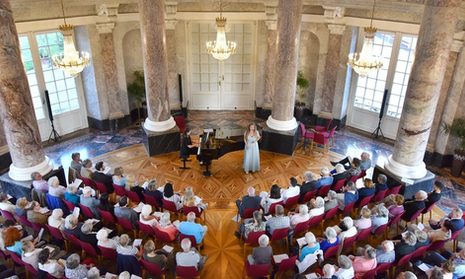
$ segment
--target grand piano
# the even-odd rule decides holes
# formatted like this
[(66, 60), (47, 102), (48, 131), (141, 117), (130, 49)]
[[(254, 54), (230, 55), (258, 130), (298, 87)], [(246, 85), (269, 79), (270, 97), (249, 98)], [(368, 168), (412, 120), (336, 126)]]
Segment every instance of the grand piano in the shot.
[(212, 176), (209, 168), (213, 160), (219, 159), (219, 158), (228, 153), (244, 149), (243, 129), (237, 129), (222, 128), (218, 129), (204, 129), (204, 133), (200, 137), (199, 146), (197, 155), (197, 159), (205, 166), (205, 170), (203, 173), (204, 176)]

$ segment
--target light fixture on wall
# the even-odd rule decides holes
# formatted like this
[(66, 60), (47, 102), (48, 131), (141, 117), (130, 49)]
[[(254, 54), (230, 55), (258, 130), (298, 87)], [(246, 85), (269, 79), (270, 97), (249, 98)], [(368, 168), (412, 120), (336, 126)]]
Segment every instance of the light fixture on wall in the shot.
[(225, 28), (226, 24), (226, 18), (222, 16), (222, 4), (221, 0), (220, 1), (220, 16), (216, 18), (217, 32), (215, 41), (210, 41), (206, 42), (207, 52), (212, 55), (216, 59), (222, 61), (228, 59), (230, 55), (235, 53), (236, 47), (237, 46), (236, 42), (226, 40)]
[(64, 52), (59, 54), (52, 57), (53, 62), (56, 67), (61, 69), (69, 75), (75, 77), (81, 72), (82, 72), (85, 67), (90, 64), (90, 56), (88, 52), (83, 51), (80, 53), (76, 50), (73, 37), (73, 30), (74, 26), (66, 23), (65, 11), (64, 10), (63, 0), (61, 0), (61, 4), (64, 22), (64, 24), (59, 26), (59, 31), (63, 34), (64, 40)]
[(370, 27), (365, 27), (364, 29), (365, 35), (361, 52), (359, 53), (350, 53), (348, 56), (348, 65), (352, 67), (359, 76), (363, 77), (367, 76), (371, 72), (379, 69), (384, 65), (380, 57), (373, 54), (373, 46), (375, 34), (377, 30), (376, 28), (372, 26), (375, 6), (376, 0), (374, 0), (373, 3), (372, 13), (370, 23)]

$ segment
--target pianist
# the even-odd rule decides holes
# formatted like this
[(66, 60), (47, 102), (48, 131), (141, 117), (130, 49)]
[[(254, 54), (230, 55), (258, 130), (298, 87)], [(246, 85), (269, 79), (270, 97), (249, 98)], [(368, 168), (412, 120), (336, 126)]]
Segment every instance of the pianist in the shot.
[(186, 159), (191, 155), (197, 154), (198, 146), (192, 143), (192, 141), (190, 135), (191, 131), (190, 130), (186, 128), (185, 132), (182, 135), (181, 140), (180, 157)]

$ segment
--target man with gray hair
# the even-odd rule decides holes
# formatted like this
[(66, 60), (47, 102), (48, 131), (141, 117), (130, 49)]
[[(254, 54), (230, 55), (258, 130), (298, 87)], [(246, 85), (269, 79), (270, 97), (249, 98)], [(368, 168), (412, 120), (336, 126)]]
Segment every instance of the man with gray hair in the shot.
[(248, 261), (251, 265), (260, 264), (270, 264), (273, 255), (272, 248), (269, 244), (269, 237), (266, 235), (261, 235), (258, 240), (259, 246), (254, 248), (251, 255), (248, 255)]
[(335, 273), (335, 269), (333, 265), (329, 264), (325, 264), (322, 269), (323, 275), (321, 278), (324, 279), (329, 279), (333, 278), (333, 277)]
[(417, 276), (413, 273), (409, 271), (405, 271), (400, 273), (399, 273), (397, 277), (395, 278), (398, 279), (417, 279)]
[(425, 201), (427, 198), (427, 194), (425, 191), (421, 190), (415, 194), (415, 198), (414, 200), (406, 201), (404, 204), (404, 214), (402, 217), (402, 219), (408, 222), (417, 211), (422, 210), (425, 208)]
[(387, 176), (383, 174), (378, 174), (377, 181), (375, 184), (376, 193), (380, 192), (388, 189), (387, 180)]
[(395, 257), (394, 244), (391, 240), (386, 240), (381, 243), (380, 247), (376, 251), (376, 256), (377, 262), (378, 264), (383, 263), (391, 263), (395, 261)]
[(85, 265), (80, 264), (80, 257), (78, 254), (74, 253), (66, 258), (65, 273), (66, 278), (70, 278), (83, 279), (87, 277), (88, 277), (88, 270)]
[(338, 206), (338, 203), (337, 194), (335, 191), (331, 190), (330, 190), (325, 198), (324, 197), (325, 202), (324, 209), (325, 207), (325, 212)]
[(415, 246), (417, 242), (417, 238), (415, 234), (409, 231), (407, 231), (402, 234), (402, 238), (401, 242), (397, 243), (395, 246), (394, 251), (395, 249), (396, 259), (398, 260), (404, 256), (411, 253), (415, 251)]
[(314, 186), (314, 189), (318, 189), (322, 187), (323, 186), (332, 185), (333, 181), (333, 177), (331, 175), (330, 171), (327, 167), (323, 167), (320, 171), (321, 178), (319, 178), (316, 182)]
[(301, 186), (300, 190), (300, 194), (299, 203), (303, 203), (304, 199), (306, 193), (314, 190), (315, 188), (316, 190), (316, 183), (317, 183), (316, 179), (317, 179), (315, 175), (311, 172), (310, 171), (306, 171), (304, 174), (304, 180)]
[[(360, 158), (361, 163), (360, 164), (360, 169), (364, 171), (365, 171), (371, 167), (371, 163), (370, 154), (367, 152), (362, 152)], [(351, 163), (353, 159), (349, 156), (343, 159), (338, 162), (335, 162), (331, 161), (330, 163), (334, 166), (336, 166), (338, 164), (343, 164), (346, 169), (350, 169), (351, 167)]]
[(180, 223), (179, 222), (178, 229), (181, 234), (192, 236), (195, 237), (196, 243), (198, 244), (202, 243), (204, 237), (206, 233), (208, 228), (197, 223), (195, 223), (196, 216), (194, 212), (190, 212), (187, 216), (187, 221), (184, 221)]
[(191, 243), (190, 239), (186, 238), (184, 238), (181, 242), (181, 246), (182, 252), (180, 252), (176, 253), (176, 262), (177, 266), (190, 267), (194, 267), (198, 270), (202, 269), (204, 265), (207, 258), (207, 256), (201, 256), (200, 254), (195, 248), (191, 247)]
[(253, 211), (260, 209), (260, 206), (261, 198), (255, 194), (255, 188), (251, 186), (247, 188), (247, 191), (248, 195), (244, 196), (241, 201), (240, 199), (236, 200), (236, 205), (238, 209), (239, 214), (242, 216), (247, 208)]
[(339, 279), (350, 279), (354, 278), (355, 273), (350, 258), (344, 255), (340, 255), (338, 258), (338, 265), (339, 267), (334, 275), (335, 276)]
[(98, 279), (102, 278), (100, 276), (100, 272), (98, 268), (94, 267), (93, 267), (89, 269), (87, 273), (87, 279)]
[(284, 209), (282, 205), (277, 205), (275, 209), (275, 216), (270, 218), (267, 222), (266, 227), (267, 232), (271, 235), (273, 234), (274, 230), (284, 228), (289, 228), (290, 226), (290, 219), (289, 217), (284, 215)]
[(463, 215), (463, 211), (459, 207), (455, 207), (457, 208), (452, 209), (451, 213), (447, 216), (441, 219), (440, 221), (430, 220), (430, 227), (433, 229), (440, 229), (445, 220), (449, 220), (449, 227), (452, 233), (453, 233), (460, 230), (464, 228), (465, 224), (465, 223), (462, 217)]
[(92, 245), (93, 247), (97, 249), (97, 242), (96, 234), (92, 232), (93, 226), (92, 222), (91, 222), (88, 220), (82, 224), (81, 228), (81, 232), (79, 235), (79, 239), (82, 241)]

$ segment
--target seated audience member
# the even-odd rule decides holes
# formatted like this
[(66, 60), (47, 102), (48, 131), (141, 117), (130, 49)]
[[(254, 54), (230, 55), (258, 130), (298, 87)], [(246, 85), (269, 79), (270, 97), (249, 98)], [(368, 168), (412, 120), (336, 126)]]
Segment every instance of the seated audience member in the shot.
[(303, 261), (304, 259), (307, 255), (315, 253), (316, 251), (320, 249), (320, 245), (319, 242), (317, 242), (315, 237), (313, 233), (311, 232), (307, 232), (305, 235), (305, 237), (306, 245), (302, 248), (300, 252), (299, 261)]
[(323, 275), (322, 275), (321, 279), (330, 279), (337, 278), (334, 276), (336, 269), (335, 271), (335, 267), (331, 264), (325, 264), (322, 269), (322, 271)]
[(0, 249), (1, 251), (5, 251), (6, 248), (5, 247), (4, 237), (3, 233), (9, 228), (15, 225), (15, 224), (16, 223), (11, 220), (8, 219), (0, 223)]
[(282, 192), (282, 198), (284, 202), (288, 201), (286, 200), (292, 197), (299, 196), (300, 192), (300, 186), (297, 182), (297, 180), (295, 177), (291, 177), (290, 180), (288, 189), (284, 189)]
[(302, 223), (308, 221), (310, 218), (310, 216), (308, 212), (308, 208), (307, 205), (299, 205), (298, 213), (290, 212), (289, 211), (290, 221), (290, 225), (293, 230), (297, 224)]
[(354, 221), (354, 224), (358, 231), (372, 227), (371, 210), (367, 207), (363, 207), (360, 212), (360, 218)]
[(349, 204), (357, 201), (358, 199), (358, 193), (357, 189), (355, 185), (356, 184), (351, 181), (349, 181), (345, 187), (343, 189), (343, 193), (339, 193), (337, 196), (339, 208), (343, 210), (345, 206), (349, 205)]
[(92, 175), (94, 171), (93, 172), (92, 165), (92, 161), (89, 159), (85, 159), (87, 160), (84, 160), (82, 165), (81, 172), (81, 177), (87, 178), (88, 179), (92, 179)]
[(131, 240), (127, 234), (122, 234), (119, 238), (118, 244), (116, 248), (117, 253), (121, 255), (129, 256), (133, 256), (135, 257), (139, 255), (141, 251), (135, 246), (134, 245), (130, 245)]
[(40, 213), (41, 207), (39, 203), (35, 201), (32, 201), (29, 206), (29, 207), (26, 208), (26, 212), (27, 220), (30, 222), (43, 225), (47, 224), (48, 219), (47, 215)]
[(251, 209), (256, 210), (260, 208), (261, 197), (255, 195), (255, 188), (253, 187), (248, 187), (247, 191), (248, 195), (244, 196), (241, 201), (240, 199), (236, 200), (236, 205), (238, 209), (240, 215), (244, 215), (245, 209)]
[(43, 179), (42, 175), (38, 172), (34, 172), (31, 174), (32, 184), (33, 187), (36, 191), (44, 193), (48, 192), (49, 188), (49, 184)]
[(451, 221), (446, 219), (441, 223), (441, 227), (437, 229), (434, 229), (427, 231), (428, 237), (429, 238), (431, 242), (442, 241), (448, 240), (451, 238), (452, 232), (450, 222)]
[(87, 279), (101, 279), (104, 278), (100, 276), (100, 272), (98, 268), (94, 267), (93, 267), (89, 269), (87, 273)]
[(397, 279), (417, 279), (417, 276), (413, 273), (410, 271), (406, 271), (399, 273), (396, 278)]
[(145, 204), (142, 208), (139, 218), (139, 221), (143, 224), (153, 227), (156, 227), (158, 224), (158, 222), (155, 216), (153, 215), (152, 214), (152, 209), (151, 205)]
[(105, 173), (105, 168), (104, 163), (100, 161), (101, 162), (96, 163), (95, 166), (96, 171), (91, 175), (92, 180), (104, 184), (106, 188), (107, 193), (113, 193), (114, 189), (113, 188), (113, 181), (112, 176)]
[(96, 237), (96, 234), (92, 232), (93, 226), (92, 222), (84, 222), (81, 227), (81, 231), (79, 235), (79, 239), (82, 241), (92, 245), (93, 247), (97, 249), (97, 243), (98, 241)]
[(66, 259), (65, 270), (65, 274), (66, 278), (80, 279), (84, 279), (87, 278), (88, 270), (88, 268), (84, 265), (80, 264), (80, 257), (77, 253), (73, 253)]
[(281, 196), (281, 188), (277, 185), (275, 184), (271, 186), (271, 188), (270, 193), (263, 192), (259, 195), (262, 196), (261, 203), (261, 205), (264, 210), (265, 214), (268, 214), (269, 208), (270, 210), (271, 205), (280, 202), (284, 201), (283, 200)]
[(387, 224), (389, 220), (389, 212), (387, 208), (382, 204), (377, 204), (372, 210), (371, 221), (372, 219), (372, 230), (373, 232), (380, 226)]
[(123, 176), (123, 169), (122, 167), (118, 167), (116, 168), (115, 169), (112, 178), (113, 184), (124, 187), (126, 185), (127, 179), (127, 178)]
[(104, 228), (103, 228), (99, 230), (96, 235), (97, 243), (98, 246), (102, 246), (103, 247), (112, 249), (116, 249), (117, 246), (119, 241), (119, 237), (112, 238), (108, 238), (109, 233), (108, 229)]
[(182, 234), (191, 236), (195, 237), (196, 243), (198, 244), (202, 243), (204, 237), (206, 233), (208, 228), (197, 223), (195, 223), (196, 216), (194, 212), (190, 212), (187, 216), (187, 221), (180, 222), (178, 227), (178, 231)]
[(367, 178), (365, 178), (364, 181), (364, 187), (358, 189), (358, 194), (359, 196), (358, 201), (361, 201), (363, 198), (371, 196), (374, 196), (376, 191), (375, 187), (371, 179)]
[(378, 174), (377, 181), (377, 183), (375, 185), (376, 193), (383, 191), (388, 189), (387, 180), (387, 176), (383, 174)]
[(344, 180), (350, 177), (350, 175), (349, 173), (342, 164), (336, 164), (335, 167), (336, 168), (332, 171), (333, 175), (333, 185), (337, 182), (342, 179), (344, 179)]
[(430, 226), (432, 229), (436, 229), (440, 228), (442, 223), (446, 220), (450, 220), (449, 221), (450, 228), (452, 232), (453, 233), (460, 230), (464, 228), (465, 223), (462, 217), (463, 216), (463, 212), (460, 208), (456, 207), (457, 208), (452, 209), (451, 213), (446, 217), (441, 219), (440, 221), (432, 220), (429, 221)]
[(363, 256), (349, 256), (349, 257), (352, 261), (352, 265), (355, 272), (355, 278), (362, 278), (363, 276), (366, 272), (376, 268), (377, 264), (376, 255), (376, 250), (372, 247), (368, 245), (367, 245), (363, 252)]
[(78, 187), (75, 185), (68, 185), (67, 189), (66, 187), (66, 191), (64, 194), (64, 199), (72, 203), (76, 206), (78, 206), (80, 198), (80, 197), (77, 193)]
[(259, 247), (257, 247), (253, 248), (252, 254), (247, 257), (249, 264), (253, 265), (260, 264), (270, 264), (273, 256), (272, 248), (269, 244), (269, 238), (267, 235), (263, 235), (258, 238)]
[(165, 269), (167, 265), (168, 259), (167, 255), (168, 253), (162, 249), (156, 250), (156, 248), (155, 244), (153, 240), (149, 240), (143, 245), (144, 251), (143, 256), (144, 260), (157, 265), (159, 266), (161, 270)]
[(254, 232), (265, 231), (266, 227), (266, 222), (263, 221), (263, 216), (261, 210), (257, 210), (253, 212), (253, 218), (246, 221), (240, 226), (240, 231), (235, 233), (238, 238), (240, 238), (247, 239), (250, 233), (250, 232)]
[(79, 223), (77, 217), (71, 214), (65, 217), (64, 232), (71, 234), (78, 238), (81, 232), (81, 229), (82, 223)]
[(48, 180), (49, 187), (48, 194), (55, 197), (63, 197), (66, 191), (66, 189), (65, 187), (60, 185), (60, 181), (59, 180), (56, 176), (53, 176), (48, 179)]
[(396, 258), (395, 257), (394, 244), (392, 241), (388, 240), (384, 240), (378, 249), (376, 249), (376, 259), (378, 264), (385, 263), (390, 263), (394, 262)]
[(38, 258), (39, 265), (38, 263), (39, 270), (42, 270), (46, 272), (50, 275), (55, 278), (62, 278), (64, 275), (64, 266), (63, 262), (52, 259), (50, 259), (50, 253), (49, 249), (44, 249), (39, 253)]
[(177, 211), (178, 210), (182, 209), (183, 205), (181, 199), (181, 197), (176, 193), (174, 193), (174, 191), (173, 187), (171, 183), (167, 183), (164, 185), (163, 192), (163, 199), (169, 201), (173, 202), (176, 206)]
[(138, 225), (137, 222), (139, 218), (137, 212), (132, 209), (127, 207), (128, 205), (128, 198), (124, 196), (120, 198), (118, 204), (119, 206), (114, 208), (114, 213), (117, 218), (121, 218), (126, 219), (130, 221), (133, 227), (137, 228)]
[(437, 251), (431, 251), (427, 253), (423, 260), (426, 263), (433, 266), (444, 266), (449, 261), (447, 269), (452, 265), (454, 266), (453, 274), (453, 278), (461, 278), (465, 277), (465, 249), (463, 249), (459, 252), (455, 253), (450, 253), (449, 251), (445, 251), (441, 253)]
[(176, 255), (176, 262), (177, 266), (190, 267), (194, 267), (198, 270), (201, 270), (204, 265), (207, 258), (207, 256), (201, 256), (200, 254), (195, 248), (191, 247), (191, 243), (190, 239), (186, 238), (185, 238), (181, 241), (181, 245), (182, 252), (177, 252)]
[(3, 193), (1, 193), (0, 196), (0, 210), (7, 211), (13, 214), (14, 214), (16, 206), (9, 200), (7, 195)]
[(309, 201), (310, 206), (309, 217), (312, 218), (316, 216), (319, 216), (324, 214), (325, 210), (325, 202), (323, 198), (319, 196)]
[(362, 159), (355, 158), (351, 159), (350, 157), (347, 157), (342, 160), (338, 162), (331, 162), (332, 165), (335, 166), (338, 164), (342, 164), (346, 169), (350, 169), (352, 167), (353, 161), (355, 159), (359, 160), (361, 169), (362, 170), (366, 171), (367, 170), (371, 167), (371, 163), (370, 154), (366, 152), (362, 152), (361, 156), (360, 158)]
[(401, 259), (402, 257), (415, 251), (415, 246), (417, 242), (417, 238), (414, 233), (410, 232), (411, 231), (406, 231), (406, 232), (402, 234), (402, 238), (401, 241), (396, 244), (394, 249), (395, 251), (396, 259), (397, 261)]
[(421, 190), (415, 194), (415, 198), (414, 200), (406, 201), (404, 203), (404, 209), (405, 211), (403, 217), (402, 215), (402, 219), (407, 221), (411, 219), (418, 210), (421, 210), (425, 208), (425, 201), (427, 197), (427, 193), (425, 191)]
[(109, 212), (113, 215), (114, 215), (114, 205), (113, 203), (109, 201), (109, 195), (106, 193), (102, 193), (104, 194), (100, 194), (100, 199), (99, 197), (100, 205), (97, 207), (101, 210), (103, 210)]
[(125, 185), (126, 192), (132, 192), (136, 194), (141, 201), (144, 201), (144, 195), (143, 197), (144, 189), (143, 187), (139, 185), (139, 183), (137, 179), (132, 179), (128, 178), (126, 182), (126, 187)]
[(317, 180), (314, 186), (314, 189), (318, 189), (322, 187), (322, 186), (331, 185), (332, 185), (333, 181), (333, 177), (332, 177), (330, 172), (328, 168), (327, 167), (323, 167), (320, 171), (321, 178)]
[(357, 233), (357, 229), (354, 225), (353, 220), (350, 216), (345, 216), (342, 220), (339, 225), (331, 227), (338, 233), (339, 242), (340, 241), (341, 241), (345, 238), (354, 237)]
[(173, 241), (177, 236), (178, 231), (175, 225), (172, 224), (170, 218), (170, 213), (165, 211), (162, 214), (158, 224), (157, 229), (163, 232), (167, 233), (171, 241)]
[(435, 181), (433, 188), (433, 191), (429, 193), (428, 194), (427, 200), (425, 202), (425, 208), (427, 208), (433, 204), (434, 204), (440, 200), (441, 196), (441, 192), (443, 188), (444, 187), (442, 183), (438, 181)]
[(330, 190), (325, 198), (325, 202), (324, 209), (325, 207), (325, 212), (338, 206), (337, 194), (335, 191), (331, 190)]
[(404, 212), (404, 205), (403, 207), (404, 201), (405, 201), (403, 196), (399, 194), (398, 194), (394, 196), (394, 204), (393, 204), (388, 207), (389, 213), (389, 218), (392, 219), (396, 217)]
[(336, 268), (336, 273), (333, 275), (338, 279), (353, 279), (355, 274), (351, 259), (348, 257), (344, 255), (340, 255), (338, 258), (338, 268)]
[(324, 235), (326, 238), (321, 240), (320, 243), (320, 249), (324, 252), (329, 248), (335, 246), (339, 244), (339, 240), (337, 236), (337, 232), (331, 227), (327, 227), (324, 233)]
[(21, 257), (22, 261), (23, 261), (29, 264), (37, 270), (38, 270), (38, 258), (39, 254), (42, 250), (41, 248), (37, 248), (35, 247), (35, 243), (31, 241), (23, 241), (22, 249), (22, 253)]
[(58, 208), (57, 208), (53, 210), (51, 215), (48, 218), (48, 225), (55, 228), (62, 230), (64, 229), (64, 226), (65, 220), (63, 217), (63, 213), (62, 209)]
[(201, 198), (195, 195), (192, 187), (186, 187), (185, 191), (184, 196), (181, 197), (181, 200), (183, 204), (183, 206), (190, 207), (197, 207), (201, 210), (205, 210), (207, 206), (207, 205), (203, 203)]
[(89, 186), (85, 186), (80, 197), (80, 204), (89, 208), (96, 217), (99, 219), (100, 215), (97, 208), (98, 208), (100, 204), (100, 200), (93, 196), (95, 194), (94, 190), (90, 187)]
[(273, 234), (274, 230), (284, 228), (289, 228), (290, 226), (290, 219), (289, 217), (284, 215), (284, 209), (282, 205), (277, 205), (276, 208), (275, 212), (275, 216), (271, 217), (267, 222), (266, 227), (267, 232), (271, 235)]
[(304, 173), (304, 180), (300, 188), (300, 192), (299, 197), (300, 195), (299, 202), (300, 203), (302, 203), (304, 199), (306, 193), (310, 192), (316, 189), (315, 187), (316, 183), (317, 183), (315, 174), (309, 171), (308, 171)]
[(23, 236), (23, 232), (16, 227), (15, 226), (11, 226), (6, 229), (2, 232), (4, 243), (6, 250), (16, 253), (17, 255), (21, 255), (22, 251), (22, 243), (21, 239)]
[(19, 198), (16, 203), (15, 214), (18, 216), (25, 216), (27, 215), (26, 208), (29, 207), (29, 203), (25, 197), (21, 197), (23, 198)]
[(75, 152), (77, 153), (72, 153), (71, 157), (72, 159), (71, 164), (70, 162), (70, 167), (75, 170), (76, 170), (78, 174), (80, 174), (83, 162), (82, 161), (80, 157), (80, 153), (79, 153)]
[(146, 188), (144, 189), (143, 193), (156, 199), (157, 203), (161, 206), (163, 197), (163, 192), (158, 190), (157, 187), (157, 183), (156, 179), (153, 179), (149, 181), (148, 180)]
[(354, 158), (352, 161), (351, 166), (348, 170), (349, 173), (351, 177), (358, 177), (361, 173), (362, 171), (360, 165), (361, 167), (361, 162), (358, 158)]

